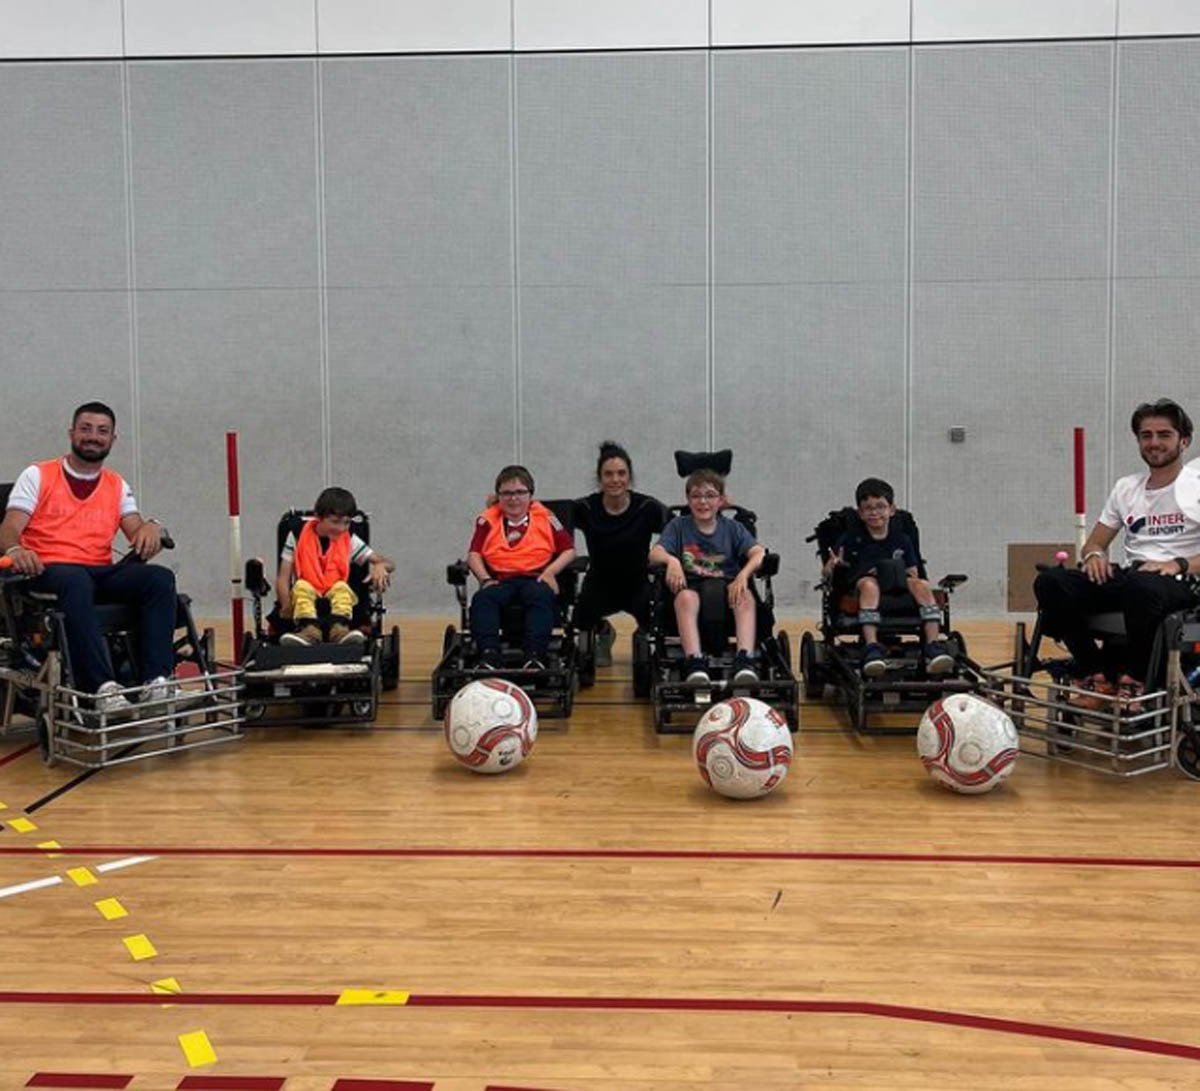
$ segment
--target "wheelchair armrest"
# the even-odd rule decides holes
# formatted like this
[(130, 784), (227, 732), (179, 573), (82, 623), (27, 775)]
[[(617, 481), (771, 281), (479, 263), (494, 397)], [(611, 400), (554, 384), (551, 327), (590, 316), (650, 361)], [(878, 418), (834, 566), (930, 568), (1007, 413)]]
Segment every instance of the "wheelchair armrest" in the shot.
[(461, 559), (446, 567), (446, 582), (452, 586), (459, 587), (466, 587), (470, 573), (469, 566)]
[(260, 558), (252, 558), (245, 563), (244, 584), (248, 592), (256, 598), (265, 597), (270, 591), (270, 584), (266, 578), (264, 561)]
[(964, 574), (948, 574), (938, 582), (938, 586), (949, 592), (953, 592), (956, 587), (967, 581), (969, 577)]
[(581, 557), (576, 557), (567, 567), (565, 571), (575, 573), (578, 575), (582, 575), (586, 573), (590, 566), (590, 559), (586, 556)]
[(761, 578), (772, 578), (778, 575), (780, 564), (780, 556), (774, 552), (767, 551), (764, 556), (763, 562), (755, 573), (755, 576)]

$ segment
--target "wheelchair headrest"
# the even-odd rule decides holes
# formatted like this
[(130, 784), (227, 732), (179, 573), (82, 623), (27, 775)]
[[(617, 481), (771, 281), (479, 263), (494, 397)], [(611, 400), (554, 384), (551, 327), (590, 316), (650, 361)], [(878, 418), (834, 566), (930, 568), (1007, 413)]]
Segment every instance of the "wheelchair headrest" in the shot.
[(0, 482), (0, 512), (7, 508), (7, 501), (12, 489), (14, 482)]
[[(851, 507), (846, 507), (831, 512), (818, 524), (813, 533), (805, 540), (817, 542), (820, 559), (825, 562), (837, 541), (843, 534), (857, 530), (865, 530), (856, 509)], [(892, 517), (892, 523), (910, 538), (923, 568), (924, 564), (920, 544), (919, 529), (914, 518), (910, 512), (904, 509), (897, 509)]]
[(676, 450), (674, 455), (678, 476), (685, 478), (698, 469), (709, 469), (725, 477), (731, 472), (732, 452), (729, 448), (714, 452), (692, 452)]
[[(740, 523), (757, 538), (757, 515), (753, 510), (736, 505), (730, 504), (721, 509), (720, 515), (727, 518), (731, 518)], [(690, 510), (687, 505), (670, 505), (667, 509), (668, 520), (683, 515), (689, 514)]]

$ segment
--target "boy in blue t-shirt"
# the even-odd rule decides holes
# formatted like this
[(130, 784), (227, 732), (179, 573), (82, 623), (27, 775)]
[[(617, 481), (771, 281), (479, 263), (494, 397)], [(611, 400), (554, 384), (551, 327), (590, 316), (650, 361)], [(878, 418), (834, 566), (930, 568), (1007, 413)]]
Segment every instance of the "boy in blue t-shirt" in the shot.
[(734, 613), (737, 650), (734, 662), (734, 683), (758, 682), (753, 660), (756, 637), (756, 602), (748, 586), (751, 575), (760, 567), (766, 551), (743, 525), (720, 514), (725, 502), (723, 477), (710, 469), (698, 469), (688, 477), (684, 486), (690, 513), (674, 518), (664, 529), (650, 552), (650, 562), (666, 565), (666, 584), (674, 595), (675, 616), (686, 661), (687, 682), (710, 682), (702, 652), (699, 628), (700, 596), (698, 588), (701, 579), (719, 579), (728, 584), (727, 599)]
[(867, 678), (879, 677), (887, 671), (886, 652), (877, 640), (880, 620), (881, 578), (885, 586), (902, 584), (918, 604), (922, 621), (922, 654), (928, 675), (942, 675), (954, 670), (954, 660), (940, 640), (941, 609), (937, 606), (930, 583), (918, 576), (919, 562), (912, 539), (890, 520), (895, 513), (893, 489), (886, 481), (868, 477), (856, 487), (856, 504), (861, 525), (844, 532), (836, 542), (823, 569), (823, 575), (841, 587), (858, 590), (859, 615), (864, 643), (862, 673)]

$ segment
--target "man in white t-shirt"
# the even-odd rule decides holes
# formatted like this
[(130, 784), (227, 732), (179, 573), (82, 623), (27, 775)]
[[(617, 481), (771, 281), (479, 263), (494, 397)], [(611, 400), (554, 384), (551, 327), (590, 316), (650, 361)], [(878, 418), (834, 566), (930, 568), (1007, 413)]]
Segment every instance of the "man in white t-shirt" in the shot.
[[(1181, 407), (1169, 398), (1137, 406), (1130, 423), (1148, 471), (1121, 478), (1115, 485), (1083, 548), (1080, 569), (1059, 567), (1038, 574), (1034, 587), (1045, 632), (1066, 644), (1074, 659), (1074, 676), (1081, 688), (1135, 698), (1144, 688), (1149, 657), (1158, 627), (1168, 614), (1195, 604), (1196, 597), (1186, 575), (1200, 572), (1200, 469), (1182, 462), (1193, 433), (1192, 421)], [(1129, 658), (1122, 668), (1106, 665), (1086, 623), (1086, 615), (1118, 610), (1124, 614)], [(1123, 528), (1126, 563), (1123, 567), (1111, 564), (1106, 550)]]

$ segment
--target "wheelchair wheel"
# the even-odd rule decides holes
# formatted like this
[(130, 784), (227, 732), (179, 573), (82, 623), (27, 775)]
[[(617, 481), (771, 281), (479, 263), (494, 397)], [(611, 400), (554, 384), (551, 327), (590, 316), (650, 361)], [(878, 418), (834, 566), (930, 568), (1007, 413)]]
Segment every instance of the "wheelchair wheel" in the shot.
[(1179, 769), (1192, 780), (1200, 780), (1200, 739), (1197, 735), (1195, 728), (1181, 732), (1177, 747), (1176, 758)]
[(790, 636), (786, 630), (780, 629), (776, 636), (776, 642), (780, 661), (786, 673), (790, 675), (793, 669)]
[(447, 625), (443, 635), (442, 650), (442, 654), (443, 658), (450, 652), (454, 645), (456, 640), (457, 632), (456, 627), (452, 624)]
[(248, 722), (254, 722), (262, 719), (265, 714), (266, 706), (264, 702), (260, 701), (247, 701), (244, 706), (244, 719)]
[(398, 626), (394, 626), (383, 639), (381, 651), (381, 685), (384, 690), (393, 690), (398, 687), (400, 678), (400, 631)]
[(811, 700), (820, 700), (828, 680), (821, 662), (822, 653), (813, 634), (806, 630), (802, 635), (799, 656), (799, 666), (805, 685), (806, 697)]
[(966, 640), (960, 632), (955, 630), (950, 633), (950, 640), (953, 646), (953, 653), (956, 657), (966, 657), (968, 653)]
[(57, 758), (50, 750), (50, 720), (48, 711), (38, 711), (36, 718), (36, 729), (41, 759), (44, 765), (49, 768), (57, 765)]
[(360, 699), (350, 702), (350, 709), (353, 715), (365, 719), (373, 719), (374, 703), (372, 699)]
[(595, 637), (593, 631), (580, 631), (577, 637), (578, 661), (578, 684), (582, 687), (591, 687), (595, 682), (596, 669), (595, 650)]
[(634, 696), (640, 699), (648, 698), (651, 694), (651, 673), (649, 639), (639, 630), (633, 634), (632, 680)]
[(439, 697), (434, 699), (431, 711), (433, 720), (439, 722), (444, 720), (449, 703), (449, 698)]

